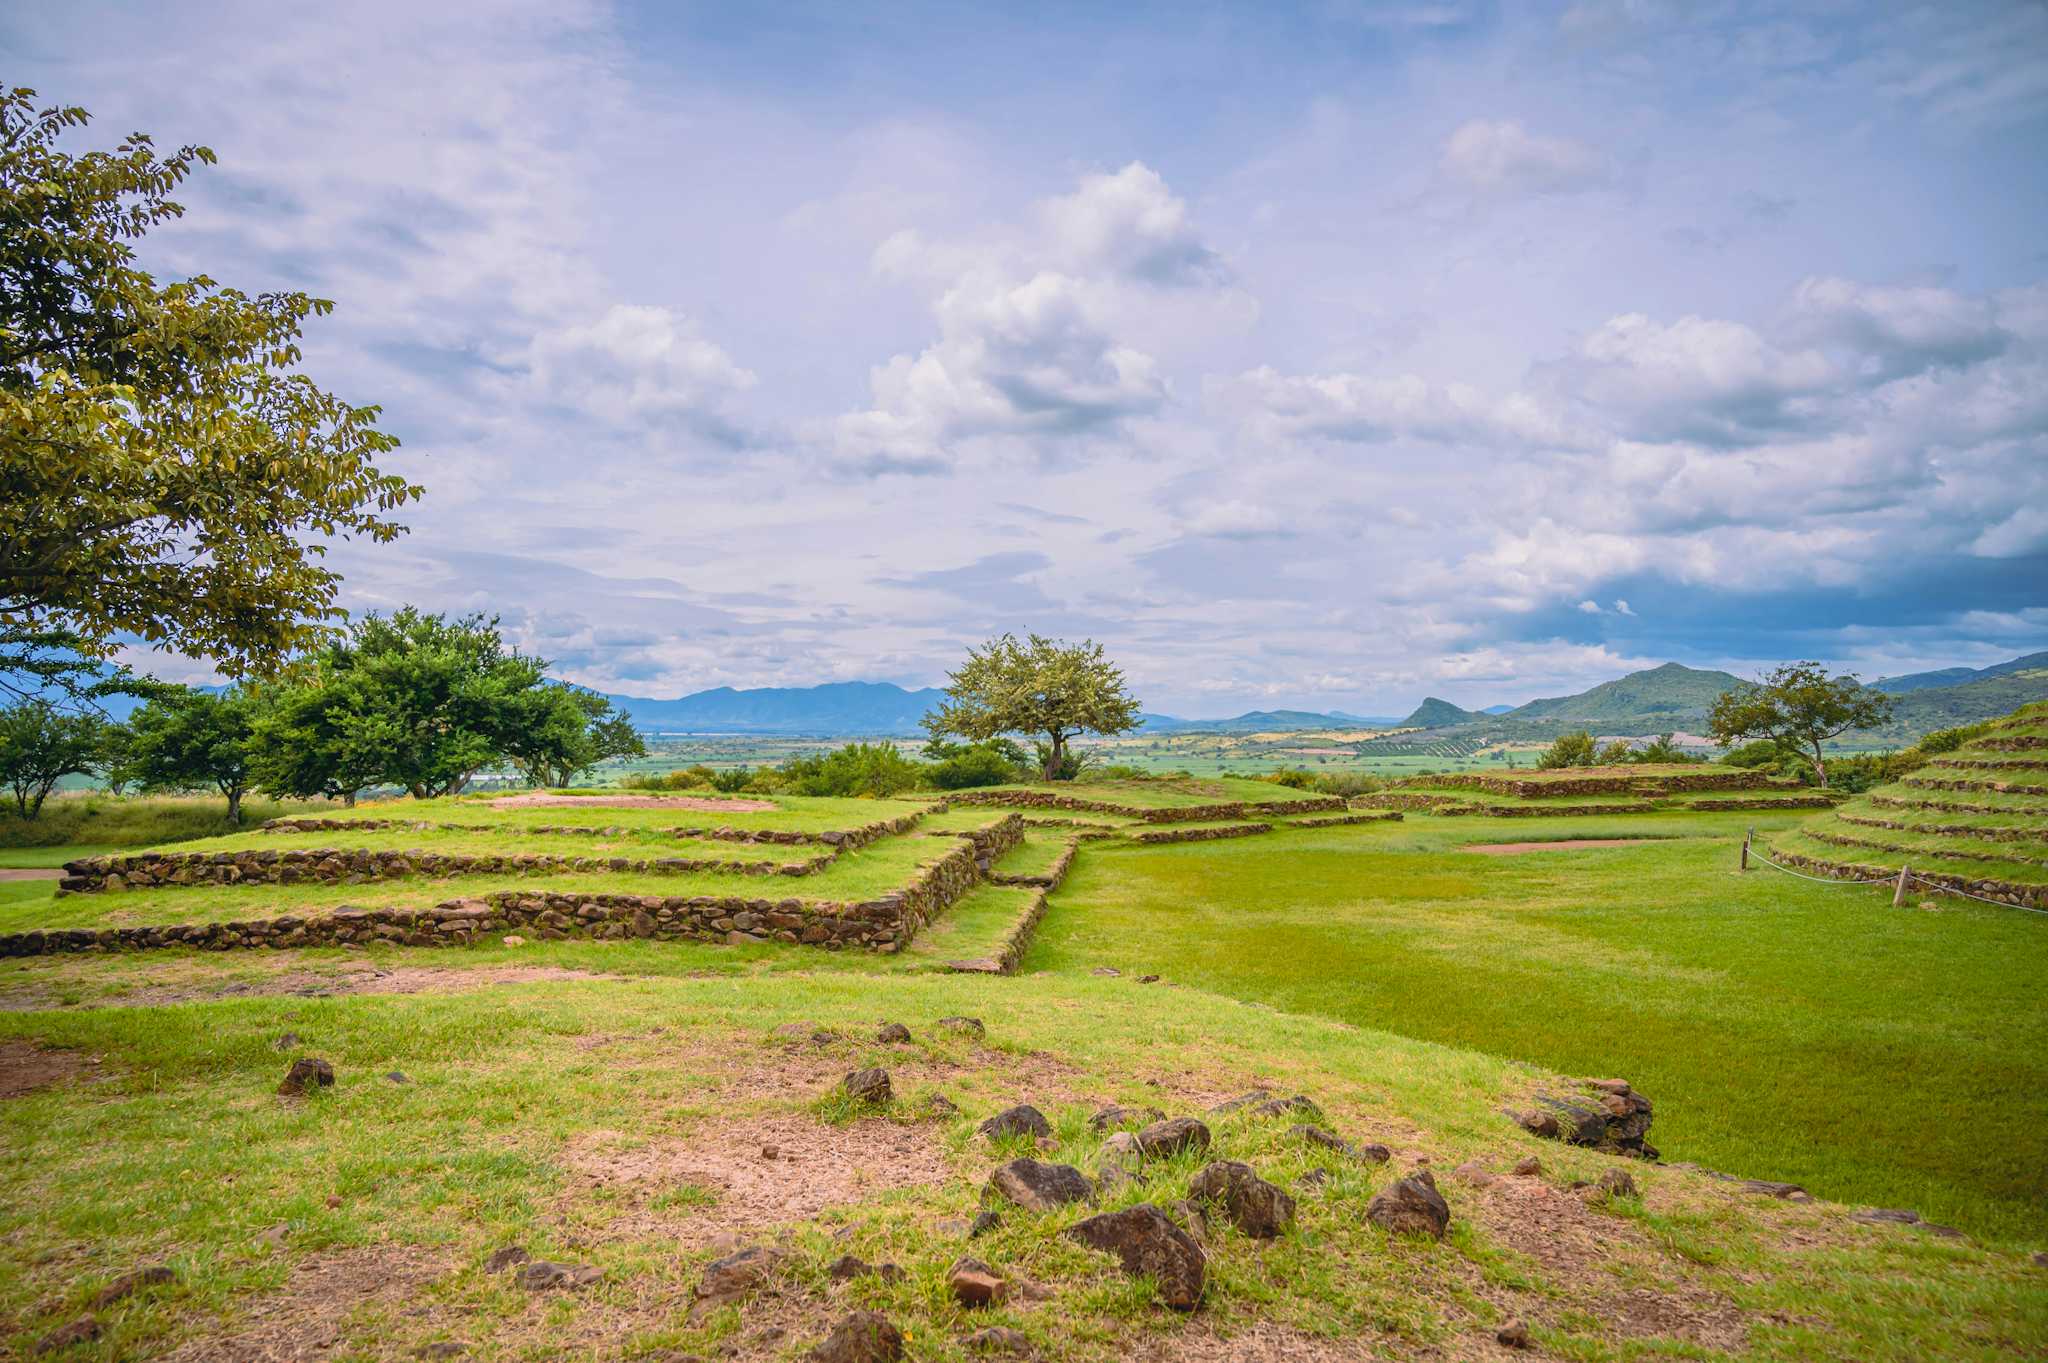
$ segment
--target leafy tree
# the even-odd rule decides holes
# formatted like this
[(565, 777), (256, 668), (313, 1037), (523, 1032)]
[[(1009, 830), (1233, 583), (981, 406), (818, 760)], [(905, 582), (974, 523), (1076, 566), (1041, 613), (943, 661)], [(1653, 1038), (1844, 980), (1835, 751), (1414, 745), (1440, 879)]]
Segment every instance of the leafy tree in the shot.
[[(391, 539), (402, 529), (383, 516), (422, 491), (371, 462), (398, 443), (375, 425), (379, 409), (343, 403), (298, 370), (303, 324), (333, 305), (301, 293), (248, 295), (203, 276), (163, 285), (135, 265), (134, 241), (183, 210), (169, 195), (212, 151), (192, 145), (160, 158), (146, 135), (134, 132), (114, 150), (71, 155), (57, 142), (89, 119), (82, 108), (34, 108), (34, 90), (0, 92), (0, 672), (34, 671), (38, 640), (65, 640), (89, 663), (105, 659), (119, 634), (215, 661), (231, 674), (272, 669), (327, 628), (338, 576), (320, 565), (315, 535)], [(41, 679), (74, 690), (91, 683), (76, 672)]]
[(1801, 752), (1807, 759), (1816, 780), (1823, 789), (1829, 784), (1822, 743), (1852, 730), (1874, 728), (1891, 720), (1893, 700), (1884, 693), (1862, 687), (1852, 675), (1829, 676), (1818, 662), (1797, 662), (1778, 667), (1754, 683), (1733, 689), (1716, 698), (1709, 715), (1709, 733), (1726, 746), (1753, 739), (1772, 738)]
[(560, 684), (552, 684), (527, 693), (522, 702), (527, 712), (512, 730), (508, 743), (510, 753), (536, 785), (569, 786), (581, 774), (609, 757), (646, 756), (644, 743), (627, 715), (614, 713), (609, 700), (592, 692)]
[(239, 823), (241, 799), (252, 784), (253, 731), (260, 702), (252, 695), (239, 690), (217, 693), (190, 688), (158, 687), (149, 701), (130, 716), (120, 771), (146, 791), (185, 790), (211, 784), (226, 798), (229, 823)]
[(310, 678), (275, 688), (255, 718), (252, 733), (252, 773), (256, 786), (281, 797), (336, 799), (352, 806), (363, 791), (381, 783), (387, 768), (389, 739), (395, 734), (384, 715), (358, 713), (353, 707), (358, 692), (347, 687), (321, 685), (316, 671)]
[(1595, 742), (1589, 732), (1583, 730), (1561, 736), (1537, 759), (1537, 769), (1546, 770), (1595, 765), (1596, 757)]
[[(274, 788), (279, 793), (356, 791), (369, 784), (394, 783), (421, 800), (459, 792), (482, 769), (513, 759), (525, 766), (559, 757), (561, 735), (537, 727), (561, 713), (535, 694), (552, 689), (544, 681), (545, 662), (505, 648), (496, 619), (475, 615), (452, 619), (406, 607), (388, 617), (366, 616), (312, 658), (304, 684), (329, 693), (322, 704), (279, 702), (295, 723), (266, 728), (261, 766), (267, 775), (293, 773)], [(296, 763), (273, 745), (302, 742), (303, 756)]]
[(37, 819), (49, 794), (63, 776), (100, 770), (107, 758), (111, 726), (99, 715), (64, 712), (43, 699), (31, 699), (0, 710), (0, 779), (12, 789), (18, 815), (24, 819)]
[(1135, 730), (1139, 722), (1139, 702), (1127, 692), (1122, 671), (1105, 658), (1102, 646), (1089, 640), (1074, 646), (1031, 633), (1023, 643), (1007, 633), (970, 652), (967, 663), (949, 675), (946, 700), (923, 720), (930, 737), (956, 736), (976, 743), (1014, 732), (1036, 736), (1044, 779), (1070, 779), (1078, 772), (1079, 760), (1067, 750), (1068, 740), (1085, 732), (1111, 736)]
[(1634, 760), (1634, 745), (1632, 740), (1625, 738), (1618, 738), (1601, 748), (1596, 759), (1591, 765), (1613, 765), (1626, 764)]

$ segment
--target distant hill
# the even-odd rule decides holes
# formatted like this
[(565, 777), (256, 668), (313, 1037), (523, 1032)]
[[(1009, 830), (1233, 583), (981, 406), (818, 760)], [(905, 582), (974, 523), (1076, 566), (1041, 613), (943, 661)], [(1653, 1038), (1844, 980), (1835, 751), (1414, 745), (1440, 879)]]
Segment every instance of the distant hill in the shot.
[(2048, 670), (2048, 650), (2030, 654), (1980, 669), (1957, 667), (1881, 679), (1869, 684), (1875, 689), (1897, 695), (1921, 690), (1952, 687), (2028, 671)]
[(1681, 727), (1681, 721), (1701, 720), (1719, 694), (1742, 684), (1742, 679), (1724, 671), (1691, 669), (1677, 663), (1670, 663), (1601, 684), (1577, 695), (1536, 700), (1507, 712), (1507, 718), (1519, 720), (1577, 721), (1608, 726), (1609, 733), (1622, 731), (1615, 726), (1664, 723), (1673, 728)]
[(1378, 728), (1393, 727), (1404, 722), (1387, 717), (1370, 717), (1341, 712), (1310, 712), (1294, 710), (1252, 711), (1224, 719), (1189, 719), (1157, 714), (1143, 714), (1141, 733), (1187, 732), (1197, 731), (1220, 732), (1291, 731), (1361, 727)]
[(1488, 715), (1504, 715), (1509, 713), (1516, 707), (1506, 704), (1496, 704), (1480, 708), (1476, 713)]
[(2035, 701), (2048, 700), (2048, 654), (2034, 654), (2037, 666), (1997, 673), (1960, 685), (1914, 689), (1895, 697), (1892, 724), (1873, 732), (1888, 739), (1911, 739), (1930, 731), (1998, 717)]
[(921, 717), (943, 699), (943, 691), (931, 688), (910, 691), (890, 683), (844, 682), (800, 688), (712, 689), (669, 700), (608, 694), (614, 707), (629, 714), (639, 729), (698, 732), (795, 733), (822, 735), (907, 735), (921, 732)]
[(1477, 714), (1436, 697), (1427, 697), (1411, 714), (1401, 721), (1401, 727), (1432, 729), (1473, 722), (1481, 717)]

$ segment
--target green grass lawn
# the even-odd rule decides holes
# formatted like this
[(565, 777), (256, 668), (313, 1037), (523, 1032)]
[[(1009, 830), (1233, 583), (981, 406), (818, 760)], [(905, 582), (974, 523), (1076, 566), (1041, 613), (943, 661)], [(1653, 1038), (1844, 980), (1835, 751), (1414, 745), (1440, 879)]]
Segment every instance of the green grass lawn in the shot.
[(1073, 832), (1054, 829), (1033, 829), (1028, 831), (1023, 841), (996, 862), (994, 869), (997, 873), (1013, 875), (1045, 875), (1050, 873), (1055, 862), (1064, 854), (1073, 837)]
[(744, 843), (704, 838), (680, 838), (652, 829), (633, 829), (614, 835), (542, 835), (512, 831), (471, 832), (458, 830), (397, 828), (391, 829), (254, 832), (164, 844), (152, 850), (180, 853), (346, 849), (364, 851), (421, 851), (444, 855), (512, 855), (530, 853), (570, 857), (687, 858), (782, 863), (806, 862), (831, 849), (815, 844)]
[(1115, 805), (1136, 810), (1172, 809), (1235, 802), (1286, 804), (1294, 801), (1325, 798), (1315, 793), (1250, 779), (1218, 776), (1195, 779), (1103, 780), (1048, 784), (1038, 783), (984, 788), (994, 792), (1040, 792)]
[[(1262, 838), (1155, 848), (1090, 848), (1056, 896), (1024, 969), (1073, 972), (1104, 964), (1161, 974), (1204, 989), (1579, 1073), (1622, 1075), (1657, 1101), (1656, 1141), (1670, 1158), (1805, 1184), (1824, 1197), (1913, 1209), (1988, 1236), (2042, 1237), (2048, 1224), (2048, 919), (1944, 898), (1936, 911), (1894, 910), (1883, 893), (1803, 882), (1769, 870), (1736, 873), (1736, 846), (1746, 825), (1789, 827), (1788, 816), (1739, 813), (1544, 820), (1410, 817), (1399, 825), (1277, 832)], [(1468, 843), (1676, 834), (1692, 835), (1633, 847), (1488, 858), (1457, 850)]]

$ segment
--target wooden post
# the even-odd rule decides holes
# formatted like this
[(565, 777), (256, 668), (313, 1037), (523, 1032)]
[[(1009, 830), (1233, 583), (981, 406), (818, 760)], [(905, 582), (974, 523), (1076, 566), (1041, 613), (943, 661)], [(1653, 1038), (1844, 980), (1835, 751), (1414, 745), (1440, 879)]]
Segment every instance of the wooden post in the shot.
[(1893, 903), (1893, 907), (1901, 907), (1904, 902), (1908, 885), (1909, 867), (1903, 864), (1897, 879)]
[(1749, 866), (1750, 847), (1754, 831), (1753, 827), (1746, 830), (1744, 841), (1741, 848), (1740, 863), (1740, 870), (1746, 872)]

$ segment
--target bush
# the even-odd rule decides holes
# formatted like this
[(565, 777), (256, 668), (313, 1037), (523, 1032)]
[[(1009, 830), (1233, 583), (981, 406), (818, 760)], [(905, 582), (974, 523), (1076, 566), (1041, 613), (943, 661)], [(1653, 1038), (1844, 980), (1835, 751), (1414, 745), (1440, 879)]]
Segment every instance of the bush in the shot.
[(1109, 764), (1089, 768), (1087, 779), (1093, 781), (1149, 781), (1157, 778), (1148, 770), (1127, 764)]
[(714, 774), (710, 768), (700, 765), (674, 770), (664, 773), (630, 773), (621, 780), (622, 786), (631, 789), (658, 791), (675, 791), (711, 789)]
[(1301, 768), (1282, 768), (1266, 774), (1262, 779), (1271, 783), (1291, 789), (1304, 790), (1312, 788), (1316, 779), (1313, 773)]
[(1952, 752), (1990, 731), (1994, 725), (1994, 721), (1985, 721), (1978, 723), (1930, 732), (1922, 737), (1914, 747), (1921, 754), (1930, 756)]
[(1313, 789), (1320, 793), (1348, 798), (1353, 796), (1377, 792), (1385, 787), (1385, 782), (1370, 773), (1343, 771), (1334, 773), (1320, 774), (1315, 778)]
[(892, 744), (854, 742), (828, 754), (792, 759), (780, 768), (784, 788), (795, 794), (814, 796), (888, 796), (916, 788), (924, 778), (926, 768), (906, 757)]
[(1596, 759), (1595, 744), (1590, 732), (1582, 731), (1561, 736), (1538, 758), (1537, 766), (1540, 771), (1593, 765)]
[(1035, 740), (1034, 748), (1038, 768), (1045, 779), (1056, 781), (1072, 781), (1077, 779), (1089, 764), (1090, 756), (1070, 748), (1063, 750), (1055, 760), (1050, 743)]
[(753, 770), (746, 765), (714, 772), (710, 779), (711, 788), (722, 793), (733, 794), (741, 792), (753, 778)]
[(927, 768), (924, 774), (929, 784), (938, 790), (955, 790), (1006, 784), (1018, 779), (1018, 768), (1002, 753), (984, 744), (966, 747)]

